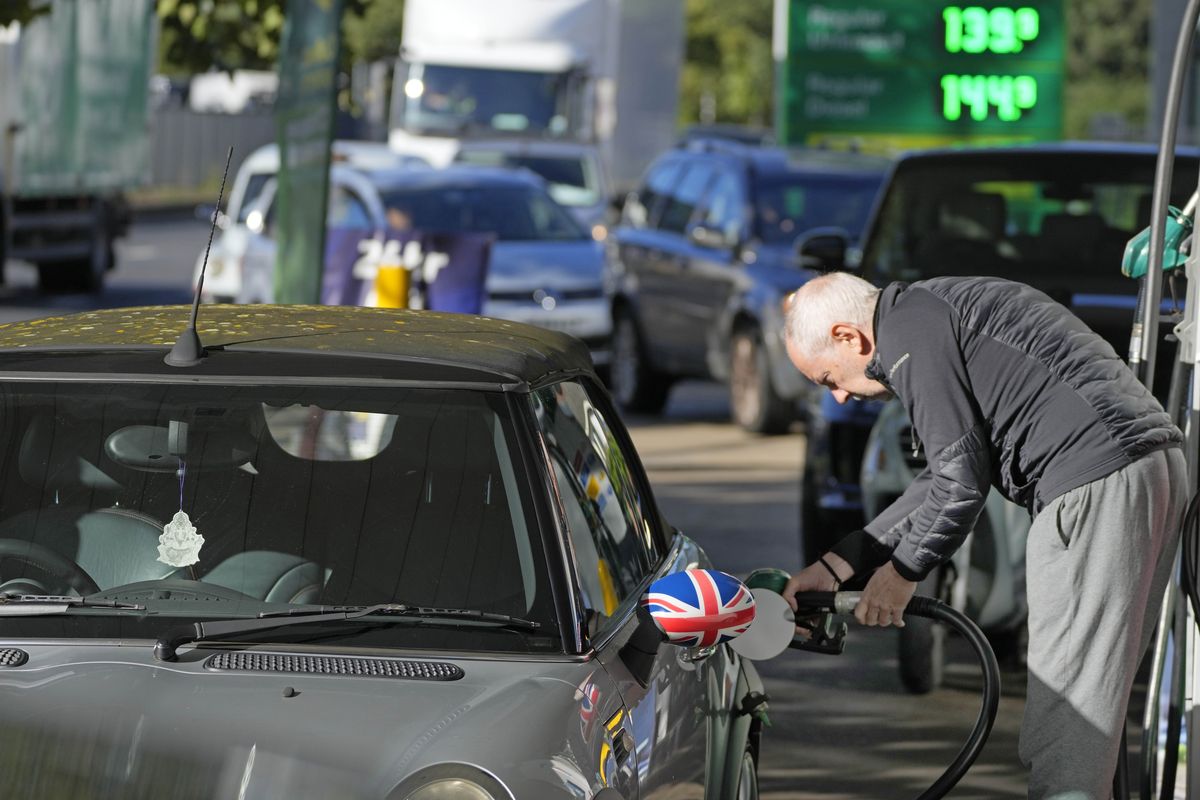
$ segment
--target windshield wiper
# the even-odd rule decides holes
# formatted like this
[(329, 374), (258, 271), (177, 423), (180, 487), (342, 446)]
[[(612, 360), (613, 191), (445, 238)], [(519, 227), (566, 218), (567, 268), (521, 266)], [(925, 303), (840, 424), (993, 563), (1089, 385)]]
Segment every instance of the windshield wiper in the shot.
[(465, 609), (420, 607), (401, 604), (380, 604), (368, 606), (322, 606), (263, 613), (256, 618), (220, 620), (211, 622), (199, 622), (169, 630), (161, 634), (154, 647), (155, 657), (163, 661), (175, 661), (178, 647), (185, 644), (227, 636), (295, 625), (355, 620), (374, 615), (373, 623), (386, 623), (390, 618), (401, 617), (440, 620), (458, 620), (481, 621), (501, 626), (530, 630), (537, 630), (541, 623), (503, 614)]
[(111, 600), (91, 600), (85, 597), (4, 593), (0, 593), (0, 616), (15, 616), (60, 613), (64, 612), (69, 608), (103, 608), (144, 611), (145, 605)]

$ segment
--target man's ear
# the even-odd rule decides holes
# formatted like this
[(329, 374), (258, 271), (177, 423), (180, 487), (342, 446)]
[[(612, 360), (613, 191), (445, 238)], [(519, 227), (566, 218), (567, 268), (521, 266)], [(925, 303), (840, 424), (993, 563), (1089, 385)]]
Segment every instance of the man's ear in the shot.
[(832, 338), (836, 344), (851, 347), (856, 355), (869, 355), (873, 350), (873, 342), (858, 327), (849, 323), (839, 323), (834, 324), (831, 330)]

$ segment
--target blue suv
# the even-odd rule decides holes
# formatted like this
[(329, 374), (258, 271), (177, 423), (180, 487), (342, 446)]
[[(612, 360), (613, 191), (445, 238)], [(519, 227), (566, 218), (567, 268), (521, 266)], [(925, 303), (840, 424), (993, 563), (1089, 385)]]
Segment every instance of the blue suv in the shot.
[(750, 146), (728, 141), (699, 139), (662, 154), (648, 168), (641, 186), (625, 199), (621, 223), (609, 237), (607, 285), (613, 313), (613, 355), (610, 382), (615, 399), (628, 411), (659, 412), (674, 381), (685, 378), (715, 379), (729, 384), (732, 416), (746, 430), (763, 433), (782, 433), (802, 412), (806, 396), (816, 391), (787, 360), (782, 335), (782, 300), (816, 273), (800, 255), (800, 250), (813, 251), (831, 239), (856, 240), (871, 209), (889, 161), (855, 154)]

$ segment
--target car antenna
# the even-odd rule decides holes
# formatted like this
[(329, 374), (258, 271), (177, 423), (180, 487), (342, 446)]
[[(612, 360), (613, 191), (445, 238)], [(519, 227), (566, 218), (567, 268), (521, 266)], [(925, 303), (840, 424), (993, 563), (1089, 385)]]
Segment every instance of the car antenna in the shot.
[(219, 216), (224, 188), (233, 151), (232, 145), (228, 149), (227, 159), (219, 191), (217, 206), (213, 213), (212, 223), (203, 261), (196, 287), (188, 326), (181, 334), (164, 360), (166, 364), (176, 367), (188, 367), (197, 365), (205, 355), (205, 351), (200, 341), (196, 328), (202, 290), (211, 244)]

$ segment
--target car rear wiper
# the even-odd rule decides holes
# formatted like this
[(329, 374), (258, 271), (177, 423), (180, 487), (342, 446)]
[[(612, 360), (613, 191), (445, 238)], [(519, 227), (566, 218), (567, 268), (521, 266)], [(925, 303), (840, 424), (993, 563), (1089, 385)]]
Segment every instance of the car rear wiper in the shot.
[(69, 608), (103, 608), (145, 611), (145, 605), (111, 600), (91, 600), (85, 597), (7, 593), (0, 593), (0, 616), (17, 616), (62, 613)]
[(535, 631), (541, 624), (534, 621), (497, 613), (465, 609), (423, 607), (400, 604), (379, 604), (368, 606), (321, 606), (274, 612), (265, 612), (253, 619), (234, 619), (195, 623), (166, 631), (159, 638), (154, 647), (155, 658), (165, 661), (175, 661), (177, 649), (180, 645), (227, 636), (295, 625), (354, 620), (372, 616), (377, 619), (367, 621), (378, 623), (397, 617), (443, 620), (458, 620), (481, 621), (501, 626)]

